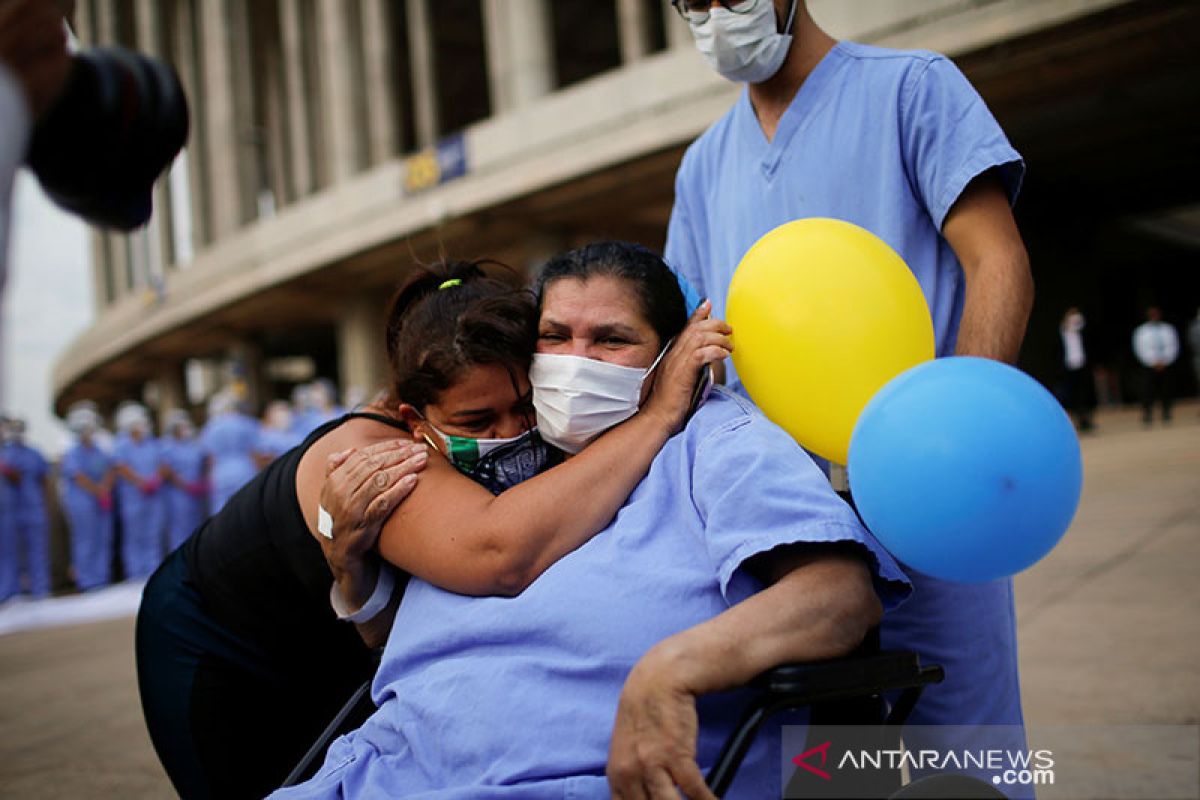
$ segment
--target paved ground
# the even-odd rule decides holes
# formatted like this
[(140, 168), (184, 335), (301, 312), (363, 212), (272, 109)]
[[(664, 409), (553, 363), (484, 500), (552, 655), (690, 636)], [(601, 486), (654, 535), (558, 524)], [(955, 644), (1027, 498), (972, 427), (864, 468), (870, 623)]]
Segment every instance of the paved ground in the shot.
[[(1174, 427), (1143, 430), (1133, 412), (1102, 414), (1098, 433), (1084, 439), (1085, 487), (1081, 510), (1060, 548), (1017, 580), (1024, 700), (1029, 721), (1035, 725), (1194, 724), (1200, 721), (1200, 459), (1200, 405), (1179, 406)], [(0, 797), (156, 799), (172, 795), (144, 733), (133, 670), (131, 618), (0, 635)], [(1186, 778), (1158, 788), (1143, 787), (1145, 797), (1190, 796)], [(1107, 793), (1068, 790), (1064, 796), (1097, 798)]]

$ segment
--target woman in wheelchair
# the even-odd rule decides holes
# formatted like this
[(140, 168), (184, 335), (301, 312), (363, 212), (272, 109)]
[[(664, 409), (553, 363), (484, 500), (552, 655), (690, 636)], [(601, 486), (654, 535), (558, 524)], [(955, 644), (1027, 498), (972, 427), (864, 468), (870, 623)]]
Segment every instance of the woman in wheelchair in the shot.
[[(886, 607), (903, 600), (911, 587), (897, 565), (862, 526), (802, 449), (746, 402), (717, 387), (654, 458), (648, 472), (604, 530), (555, 562), (518, 596), (471, 598), (414, 577), (406, 591), (372, 688), (378, 710), (360, 729), (333, 742), (322, 768), (309, 782), (279, 791), (274, 797), (579, 798), (711, 797), (697, 764), (709, 764), (744, 703), (735, 688), (780, 662), (827, 659), (851, 652)], [(594, 435), (624, 419), (646, 401), (647, 372), (685, 325), (684, 301), (674, 276), (658, 256), (636, 245), (602, 242), (553, 258), (539, 278), (540, 319), (530, 378), (541, 437), (583, 460), (605, 440)], [(760, 736), (729, 796), (752, 798), (779, 796), (779, 742)], [(390, 527), (429, 514), (444, 502), (424, 482), (433, 465), (388, 521)], [(386, 557), (403, 545), (402, 528), (384, 527), (380, 547)], [(557, 499), (574, 512), (596, 487)], [(430, 432), (437, 421), (412, 419), (415, 432)]]
[[(533, 433), (528, 369), (537, 332), (533, 296), (485, 275), (476, 264), (452, 263), (419, 270), (394, 299), (386, 333), (394, 398), (329, 422), (265, 469), (165, 562), (146, 587), (136, 629), (139, 688), (151, 739), (177, 791), (184, 797), (261, 797), (280, 784), (346, 697), (376, 667), (371, 647), (384, 641), (407, 573), (453, 592), (482, 595), (516, 595), (553, 563), (603, 528), (647, 471), (656, 452), (682, 424), (701, 365), (728, 354), (727, 326), (698, 316), (660, 369), (657, 389), (642, 411), (599, 440), (585, 456), (547, 471), (561, 456)], [(331, 485), (344, 488), (356, 515), (349, 525), (323, 518), (318, 499), (328, 471)], [(400, 573), (385, 565), (372, 547), (384, 519), (384, 551)], [(388, 514), (410, 490), (416, 495), (403, 514)], [(425, 441), (439, 451), (416, 480), (427, 459)]]

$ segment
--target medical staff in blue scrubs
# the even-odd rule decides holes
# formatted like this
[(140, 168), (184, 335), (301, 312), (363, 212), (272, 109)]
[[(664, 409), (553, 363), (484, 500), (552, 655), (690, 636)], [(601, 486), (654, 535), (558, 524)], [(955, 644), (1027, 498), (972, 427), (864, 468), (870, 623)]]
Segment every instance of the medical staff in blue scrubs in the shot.
[(64, 454), (60, 466), (63, 505), (70, 530), (72, 562), (78, 587), (84, 591), (107, 585), (111, 582), (113, 534), (113, 465), (111, 457), (97, 443), (96, 435), (101, 429), (101, 418), (91, 403), (83, 401), (71, 407), (66, 418), (67, 427), (78, 439)]
[[(950, 60), (928, 51), (899, 51), (834, 40), (815, 24), (802, 0), (745, 0), (735, 4), (681, 2), (675, 5), (689, 23), (698, 49), (714, 69), (731, 81), (747, 84), (732, 108), (689, 147), (679, 168), (666, 248), (666, 260), (724, 317), (728, 286), (741, 257), (759, 237), (783, 223), (808, 216), (848, 220), (878, 235), (901, 255), (922, 286), (933, 318), (938, 356), (973, 355), (1015, 362), (1034, 295), (1028, 260), (1010, 209), (1021, 183), (1025, 165), (975, 90)], [(910, 720), (915, 724), (1022, 723), (1011, 580), (975, 585), (950, 584), (906, 569), (916, 585), (912, 600), (883, 619), (884, 647), (917, 650), (925, 660), (946, 666), (946, 682), (927, 689)], [(731, 370), (729, 384), (745, 391)]]
[(293, 392), (293, 419), (292, 423), (294, 432), (302, 438), (312, 430), (330, 420), (340, 416), (345, 412), (337, 404), (337, 395), (335, 383), (326, 378), (318, 378), (310, 383), (297, 386)]
[(165, 423), (166, 435), (161, 440), (161, 470), (165, 485), (167, 552), (175, 550), (208, 516), (209, 488), (207, 478), (207, 456), (197, 440), (195, 426), (186, 410), (176, 409), (167, 415)]
[(11, 515), (18, 558), (10, 569), (6, 567), (0, 587), (0, 599), (10, 595), (7, 576), (11, 572), (24, 574), (28, 583), (28, 593), (36, 599), (50, 595), (51, 584), (49, 549), (49, 529), (45, 498), (45, 483), (48, 472), (47, 463), (39, 451), (24, 442), (26, 426), (22, 419), (10, 419), (3, 426), (3, 444), (0, 448), (0, 471), (4, 472), (3, 481), (15, 490), (11, 493), (14, 501)]
[[(0, 603), (19, 592), (19, 559), (16, 524), (18, 473), (16, 469), (5, 460), (5, 448), (0, 447)], [(9, 421), (8, 417), (0, 416), (0, 436), (6, 437)]]
[(228, 499), (257, 474), (257, 467), (252, 456), (258, 435), (258, 425), (257, 420), (239, 411), (237, 398), (229, 390), (217, 393), (210, 401), (208, 408), (208, 420), (202, 430), (199, 438), (201, 447), (209, 459), (211, 492), (210, 513), (215, 514), (223, 508)]
[(302, 442), (305, 437), (294, 428), (294, 416), (288, 402), (284, 400), (274, 400), (268, 404), (265, 410), (254, 449), (256, 462), (261, 469), (276, 458)]
[(121, 522), (121, 554), (125, 577), (138, 580), (146, 578), (157, 568), (163, 557), (162, 537), (165, 530), (166, 508), (162, 477), (160, 473), (161, 450), (160, 443), (152, 434), (149, 412), (139, 404), (128, 404), (119, 410), (116, 421), (120, 436), (113, 454), (117, 483), (118, 508)]

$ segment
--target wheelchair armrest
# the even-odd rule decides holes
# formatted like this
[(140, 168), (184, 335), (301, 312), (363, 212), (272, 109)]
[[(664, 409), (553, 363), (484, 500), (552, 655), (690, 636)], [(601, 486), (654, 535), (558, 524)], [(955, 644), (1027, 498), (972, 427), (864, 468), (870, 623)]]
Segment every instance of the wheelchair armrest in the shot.
[(761, 726), (774, 714), (785, 709), (834, 703), (839, 708), (854, 700), (897, 690), (902, 692), (890, 712), (879, 711), (878, 724), (897, 730), (904, 722), (927, 684), (942, 682), (944, 675), (943, 667), (936, 665), (922, 667), (917, 653), (895, 651), (879, 652), (874, 642), (868, 642), (860, 650), (846, 657), (818, 662), (795, 663), (779, 666), (760, 675), (748, 684), (758, 692), (745, 710), (739, 724), (729, 735), (716, 761), (706, 777), (707, 784), (717, 797), (723, 797)]
[(887, 651), (866, 655), (857, 655), (824, 661), (787, 664), (767, 671), (750, 683), (752, 687), (777, 696), (788, 695), (797, 706), (868, 695), (942, 682), (944, 670), (938, 665), (922, 667), (917, 653), (898, 651)]

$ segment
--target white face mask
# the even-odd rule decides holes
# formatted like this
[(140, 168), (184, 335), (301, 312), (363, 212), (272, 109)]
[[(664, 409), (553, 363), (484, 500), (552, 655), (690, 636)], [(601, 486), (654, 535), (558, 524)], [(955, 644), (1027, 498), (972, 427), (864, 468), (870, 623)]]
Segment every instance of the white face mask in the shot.
[(797, 1), (793, 0), (784, 33), (778, 33), (773, 0), (756, 0), (754, 7), (745, 13), (736, 13), (723, 7), (713, 9), (704, 23), (690, 25), (696, 46), (714, 70), (730, 81), (745, 83), (761, 83), (776, 74), (786, 58), (792, 39), (790, 33)]
[(664, 348), (652, 364), (646, 369), (623, 366), (573, 355), (534, 354), (529, 375), (533, 390), (533, 403), (537, 414), (538, 430), (544, 440), (568, 453), (577, 453), (606, 430), (629, 418), (638, 410), (644, 381), (656, 367), (668, 348)]

